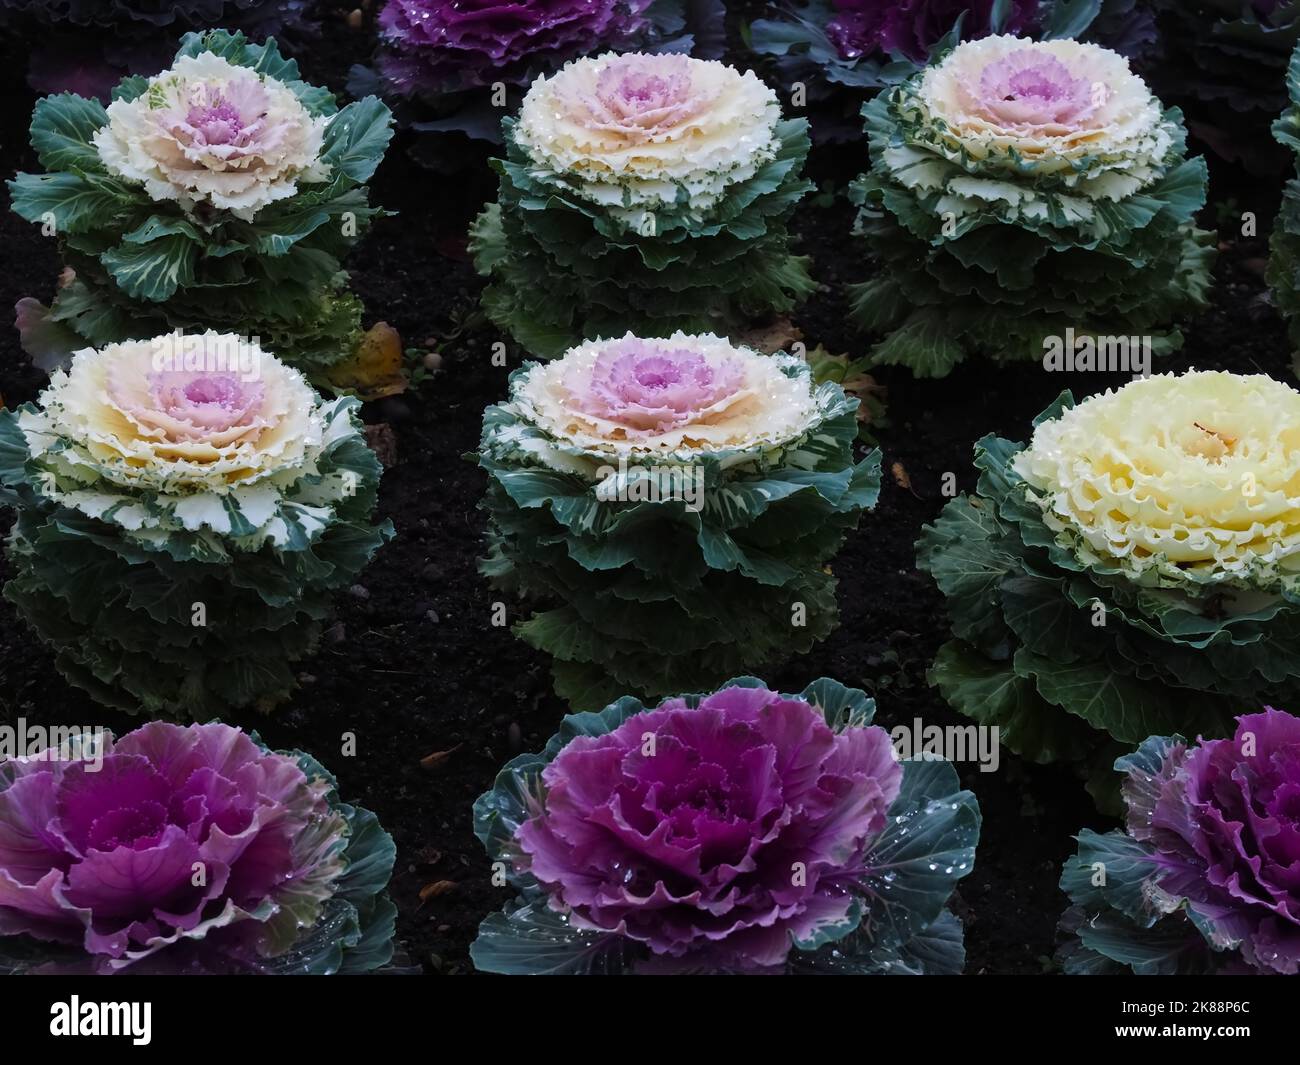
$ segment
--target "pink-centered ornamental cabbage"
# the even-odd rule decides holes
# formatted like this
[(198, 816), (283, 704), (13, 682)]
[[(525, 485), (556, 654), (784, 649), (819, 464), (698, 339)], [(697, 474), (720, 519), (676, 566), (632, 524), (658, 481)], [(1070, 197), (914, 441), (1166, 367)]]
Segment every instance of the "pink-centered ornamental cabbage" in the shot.
[[(818, 407), (808, 381), (795, 372), (801, 360), (786, 356), (765, 356), (716, 336), (677, 333), (664, 339), (639, 338), (630, 334), (618, 339), (590, 341), (571, 349), (563, 358), (531, 368), (512, 389), (512, 408), (568, 455), (557, 468), (571, 469), (577, 456), (653, 458), (739, 450), (754, 452), (771, 451), (798, 439), (817, 418)], [(553, 448), (539, 444), (530, 451), (539, 461), (548, 462)]]
[(209, 51), (179, 58), (172, 68), (152, 78), (146, 91), (132, 99), (118, 99), (107, 108), (108, 123), (95, 132), (93, 142), (108, 173), (142, 185), (153, 201), (176, 201), (187, 213), (206, 207), (225, 210), (249, 222), (261, 208), (297, 193), (298, 182), (323, 182), (330, 176), (330, 166), (320, 159), (328, 116), (311, 114), (288, 85), (249, 66), (241, 66)]
[(679, 209), (684, 203), (702, 218), (721, 201), (727, 188), (751, 179), (779, 151), (780, 108), (774, 92), (749, 71), (743, 72), (722, 63), (672, 54), (610, 53), (573, 62), (551, 77), (537, 80), (529, 89), (520, 111), (515, 137), (539, 170), (557, 176), (585, 198), (632, 217), (627, 208)]
[(760, 969), (783, 965), (795, 941), (809, 941), (825, 928), (846, 922), (856, 904), (854, 885), (866, 874), (866, 850), (886, 826), (886, 813), (899, 793), (902, 774), (886, 732), (877, 726), (832, 730), (820, 710), (801, 698), (780, 695), (765, 688), (735, 686), (707, 696), (694, 709), (678, 697), (635, 715), (604, 736), (575, 736), (541, 773), (542, 798), (516, 836), (519, 865), (537, 879), (554, 909), (565, 913), (572, 928), (612, 933), (644, 945), (654, 957), (703, 968)]
[[(392, 843), (367, 812), (337, 802), (329, 775), (304, 756), (270, 751), (236, 728), (216, 723), (183, 727), (154, 721), (106, 746), (95, 758), (61, 756), (0, 764), (0, 937), (21, 936), (49, 947), (51, 961), (108, 974), (125, 970), (264, 971), (292, 950), (301, 954), (292, 964), (306, 966), (308, 953), (324, 960), (313, 971), (337, 971), (368, 920), (391, 921), (391, 905), (380, 895), (392, 866)], [(381, 965), (390, 952), (391, 926), (370, 960)], [(307, 946), (325, 917), (324, 940)]]

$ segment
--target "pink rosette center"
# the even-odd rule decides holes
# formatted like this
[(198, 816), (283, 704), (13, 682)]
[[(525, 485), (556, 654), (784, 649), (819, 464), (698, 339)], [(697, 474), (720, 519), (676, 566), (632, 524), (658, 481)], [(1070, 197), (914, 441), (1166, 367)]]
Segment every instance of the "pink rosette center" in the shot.
[(1100, 103), (1104, 103), (1107, 94), (1104, 85), (1098, 93), (1088, 80), (1074, 76), (1068, 67), (1055, 57), (1032, 48), (1025, 48), (1008, 54), (986, 66), (981, 73), (974, 93), (977, 113), (1000, 126), (1013, 129), (1042, 128), (1078, 129), (1087, 125)]
[(692, 422), (742, 391), (745, 380), (744, 368), (736, 358), (711, 362), (699, 352), (686, 348), (671, 348), (636, 339), (597, 356), (587, 382), (579, 382), (572, 373), (566, 385), (579, 411), (613, 422), (639, 435), (662, 433)]
[(647, 141), (663, 135), (706, 109), (716, 94), (698, 91), (693, 83), (689, 60), (683, 55), (664, 55), (656, 56), (629, 54), (611, 60), (599, 73), (594, 94), (575, 102), (574, 114), (582, 116), (582, 123), (590, 129), (614, 133), (637, 142)]
[(270, 106), (268, 95), (260, 80), (251, 78), (219, 86), (208, 84), (195, 86), (190, 93), (189, 105), (184, 111), (172, 110), (164, 113), (159, 121), (181, 144), (194, 149), (223, 149), (225, 154), (235, 157), (267, 147), (261, 143)]
[[(211, 433), (222, 433), (231, 429), (253, 427), (262, 406), (264, 387), (260, 381), (245, 382), (233, 373), (165, 370), (150, 374), (150, 393), (157, 413), (166, 416), (166, 423), (175, 423), (182, 438), (198, 438)], [(177, 433), (168, 433), (175, 438)]]

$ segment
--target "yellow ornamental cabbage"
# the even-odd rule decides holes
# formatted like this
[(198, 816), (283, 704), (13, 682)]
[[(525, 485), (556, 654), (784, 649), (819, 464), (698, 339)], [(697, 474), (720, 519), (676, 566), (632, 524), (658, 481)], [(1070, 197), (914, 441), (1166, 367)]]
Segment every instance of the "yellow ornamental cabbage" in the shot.
[(1037, 427), (1030, 446), (1016, 457), (1012, 467), (1031, 487), (1030, 497), (1043, 508), (1045, 524), (1070, 541), (1084, 560), (1144, 577), (1152, 570), (1166, 580), (1221, 581), (1264, 588), (1300, 573), (1300, 393), (1264, 375), (1242, 376), (1224, 372), (1193, 372), (1182, 376), (1158, 375), (1090, 399)]

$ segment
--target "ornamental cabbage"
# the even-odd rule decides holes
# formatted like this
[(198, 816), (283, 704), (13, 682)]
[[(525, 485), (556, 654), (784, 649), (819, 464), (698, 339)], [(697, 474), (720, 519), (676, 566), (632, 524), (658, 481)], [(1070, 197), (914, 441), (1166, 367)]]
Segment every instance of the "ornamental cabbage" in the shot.
[(249, 67), (236, 65), (212, 52), (179, 57), (171, 69), (151, 80), (149, 91), (133, 98), (114, 100), (105, 111), (109, 121), (90, 138), (103, 165), (111, 176), (142, 185), (151, 201), (176, 200), (190, 218), (208, 210), (225, 211), (249, 223), (263, 207), (298, 193), (298, 183), (317, 184), (329, 179), (331, 167), (320, 158), (328, 118), (310, 113), (290, 87)]
[(303, 752), (270, 752), (257, 737), (220, 723), (179, 725), (153, 721), (115, 741), (103, 733), (103, 750), (66, 748), (47, 757), (0, 762), (0, 970), (43, 973), (262, 974), (360, 973), (386, 964), (390, 958), (396, 911), (385, 892), (395, 857), (394, 843), (371, 812), (339, 801), (333, 776)]
[(70, 272), (49, 309), (29, 298), (19, 302), (19, 326), (26, 350), (46, 369), (65, 364), (71, 351), (178, 329), (193, 331), (216, 326), (257, 336), (289, 362), (317, 375), (352, 356), (360, 340), (361, 303), (348, 292), (340, 260), (378, 210), (368, 205), (366, 187), (391, 134), (387, 109), (373, 97), (336, 110), (331, 93), (300, 81), (296, 64), (281, 57), (274, 42), (248, 44), (240, 33), (187, 34), (172, 67), (151, 79), (127, 78), (108, 107), (70, 94), (48, 97), (36, 104), (31, 139), (45, 173), (19, 175), (10, 184), (15, 212), (55, 233)]
[(482, 300), (489, 317), (535, 355), (552, 358), (580, 339), (618, 335), (628, 329), (648, 337), (746, 324), (752, 318), (784, 313), (814, 289), (803, 259), (790, 255), (786, 224), (799, 198), (813, 187), (799, 175), (809, 147), (805, 120), (782, 121), (775, 94), (752, 73), (682, 55), (610, 54), (575, 62), (530, 87), (517, 120), (505, 119), (510, 158), (493, 163), (500, 177), (500, 203), (489, 205), (472, 227), (471, 246), (479, 272), (492, 278)]
[(1067, 392), (1037, 420), (1029, 446), (987, 436), (976, 446), (977, 493), (952, 500), (918, 543), (918, 567), (931, 573), (947, 600), (954, 638), (941, 647), (929, 678), (956, 709), (986, 725), (998, 725), (1003, 744), (1034, 762), (1070, 762), (1091, 775), (1089, 787), (1101, 804), (1113, 809), (1113, 759), (1153, 734), (1226, 735), (1242, 702), (1300, 693), (1300, 525), (1300, 436), (1300, 394), (1269, 377), (1195, 372), (1151, 377), (1075, 405)]
[(795, 356), (763, 356), (715, 337), (678, 334), (664, 340), (622, 339), (584, 343), (550, 364), (528, 363), (511, 376), (509, 399), (486, 410), (478, 463), (488, 473), (489, 555), (481, 568), (497, 588), (525, 596), (537, 611), (515, 628), (519, 636), (552, 656), (557, 690), (578, 709), (601, 706), (621, 691), (653, 696), (717, 684), (738, 671), (809, 649), (836, 624), (835, 581), (824, 568), (862, 512), (874, 505), (879, 489), (879, 452), (853, 461), (857, 401), (832, 382), (815, 387), (808, 364)]
[(269, 710), (296, 686), (292, 664), (312, 651), (335, 590), (350, 584), (392, 529), (370, 525), (380, 466), (359, 432), (354, 398), (322, 402), (301, 374), (240, 337), (210, 333), (122, 343), (78, 352), (67, 371), (55, 371), (38, 404), (0, 413), (0, 501), (18, 509), (8, 546), (12, 575), (4, 594), (56, 653), (56, 664), (69, 680), (119, 710), (204, 718), (247, 705)]
[(1212, 235), (1194, 228), (1193, 217), (1206, 200), (1205, 161), (1185, 158), (1185, 134), (1177, 110), (1164, 111), (1121, 56), (1098, 46), (1067, 40), (1032, 42), (1001, 35), (963, 44), (898, 88), (882, 93), (864, 108), (873, 169), (855, 183), (853, 197), (862, 206), (856, 230), (880, 262), (876, 278), (854, 288), (852, 313), (863, 329), (887, 334), (873, 352), (876, 362), (907, 365), (919, 376), (944, 376), (969, 353), (1001, 360), (1043, 358), (1046, 341), (1064, 336), (1148, 335), (1157, 351), (1182, 343), (1172, 320), (1204, 302), (1214, 250)]
[(479, 970), (518, 974), (668, 972), (959, 973), (964, 963), (961, 923), (945, 908), (954, 886), (972, 870), (981, 820), (977, 803), (945, 761), (898, 762), (886, 731), (871, 724), (875, 704), (862, 692), (823, 678), (798, 695), (780, 695), (750, 676), (731, 681), (713, 694), (671, 697), (652, 709), (627, 696), (598, 712), (568, 716), (541, 754), (525, 754), (510, 762), (475, 806), (475, 831), (494, 862), (504, 863), (518, 898), (483, 922), (470, 954)]
[[(1300, 718), (1268, 707), (1262, 713), (1239, 716), (1232, 739), (1202, 740), (1191, 746), (1180, 736), (1148, 738), (1135, 754), (1119, 759), (1113, 768), (1124, 775), (1125, 828), (1102, 835), (1085, 829), (1078, 837), (1079, 851), (1065, 865), (1060, 886), (1073, 902), (1061, 923), (1070, 938), (1060, 952), (1067, 973), (1099, 974), (1131, 971), (1141, 975), (1200, 973), (1295, 975), (1300, 972), (1300, 835), (1296, 796), (1300, 795)], [(1097, 862), (1106, 868), (1105, 882), (1097, 885)]]

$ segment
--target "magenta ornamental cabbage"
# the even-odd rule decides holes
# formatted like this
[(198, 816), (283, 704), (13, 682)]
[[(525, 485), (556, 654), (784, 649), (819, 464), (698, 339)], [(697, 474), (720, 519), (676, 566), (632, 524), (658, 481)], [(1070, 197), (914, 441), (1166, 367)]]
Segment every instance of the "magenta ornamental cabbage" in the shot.
[(1011, 0), (1001, 26), (995, 26), (993, 18), (997, 0), (833, 0), (834, 16), (826, 25), (826, 36), (846, 60), (876, 53), (898, 53), (918, 62), (925, 60), (934, 46), (950, 32), (960, 16), (965, 13), (962, 31), (964, 39), (973, 39), (995, 32), (1018, 35), (1033, 25), (1039, 13), (1040, 0)]
[[(961, 969), (960, 925), (943, 910), (953, 886), (972, 866), (980, 816), (973, 796), (960, 790), (948, 763), (899, 763), (884, 729), (869, 725), (874, 706), (862, 693), (823, 679), (798, 696), (780, 695), (748, 677), (707, 696), (672, 697), (650, 711), (627, 697), (599, 713), (570, 716), (542, 755), (516, 758), (476, 806), (476, 829), (492, 854), (509, 862), (524, 896), (519, 907), (485, 920), (472, 954), (479, 969), (507, 972), (618, 970), (667, 971), (769, 971), (787, 967), (863, 971), (927, 971), (918, 956), (921, 943), (942, 940), (940, 969)], [(536, 946), (544, 937), (550, 949), (544, 958)], [(835, 951), (812, 953), (834, 941)]]
[[(1067, 863), (1060, 885), (1076, 903), (1062, 924), (1079, 937), (1063, 951), (1069, 969), (1095, 972), (1125, 964), (1140, 973), (1224, 971), (1295, 975), (1300, 972), (1300, 718), (1268, 707), (1261, 713), (1239, 717), (1234, 738), (1203, 741), (1190, 748), (1181, 737), (1149, 739), (1136, 753), (1116, 761), (1116, 769), (1128, 775), (1123, 787), (1127, 811), (1125, 832), (1081, 833), (1079, 855)], [(1107, 870), (1106, 884), (1097, 887), (1091, 874), (1100, 860)]]
[(451, 91), (505, 81), (523, 84), (531, 80), (531, 63), (548, 57), (558, 63), (596, 47), (616, 49), (640, 35), (650, 24), (646, 13), (653, 0), (545, 0), (517, 3), (494, 0), (389, 0), (379, 15), (380, 34), (393, 50), (380, 57), (380, 72), (400, 94)]
[(218, 972), (359, 972), (388, 962), (395, 909), (384, 894), (394, 859), (393, 842), (369, 812), (338, 802), (329, 773), (303, 754), (271, 752), (237, 728), (216, 723), (183, 727), (155, 721), (96, 751), (63, 749), (61, 758), (0, 762), (0, 970)]

